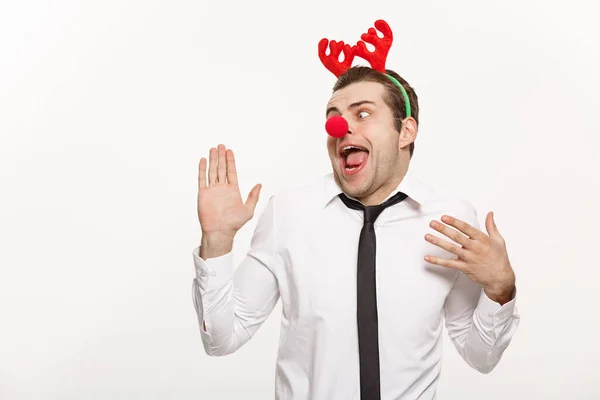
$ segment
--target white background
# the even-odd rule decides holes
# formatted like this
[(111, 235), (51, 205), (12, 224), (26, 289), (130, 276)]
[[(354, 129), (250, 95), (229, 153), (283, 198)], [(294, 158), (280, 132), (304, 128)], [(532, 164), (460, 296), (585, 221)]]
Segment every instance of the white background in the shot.
[[(191, 296), (193, 267), (191, 251), (201, 240), (196, 208), (198, 160), (220, 142), (236, 151), (243, 197), (258, 182), (264, 185), (256, 213), (262, 212), (270, 195), (285, 186), (310, 181), (331, 170), (325, 146), (324, 111), (335, 77), (320, 64), (316, 45), (322, 37), (353, 42), (379, 18), (387, 19), (396, 36), (387, 63), (414, 86), (420, 98), (421, 124), (412, 166), (424, 182), (467, 198), (477, 208), (483, 228), (485, 214), (493, 209), (517, 275), (521, 324), (500, 365), (488, 376), (468, 368), (446, 338), (440, 399), (600, 399), (600, 348), (598, 235), (600, 194), (599, 161), (600, 30), (593, 1), (347, 1), (343, 2), (221, 1), (112, 1), (2, 1), (0, 16), (0, 399), (273, 399), (274, 367), (278, 341), (280, 304), (253, 339), (234, 355), (215, 359), (204, 354)], [(247, 252), (256, 217), (237, 236), (235, 251), (237, 261)]]

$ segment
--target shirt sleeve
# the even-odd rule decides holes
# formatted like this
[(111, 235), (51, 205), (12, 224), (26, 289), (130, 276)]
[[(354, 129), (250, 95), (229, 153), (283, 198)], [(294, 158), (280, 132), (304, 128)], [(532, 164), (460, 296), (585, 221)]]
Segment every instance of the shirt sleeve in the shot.
[[(474, 282), (465, 274), (459, 271), (452, 288), (448, 295), (444, 306), (445, 324), (451, 340), (461, 356), (471, 367), (482, 373), (490, 373), (500, 361), (518, 326), (520, 318), (516, 305), (516, 288), (510, 301), (502, 305), (489, 299), (480, 285)], [(465, 221), (480, 230), (474, 208)]]
[(274, 197), (272, 197), (259, 219), (251, 241), (251, 248), (235, 270), (231, 252), (222, 256), (204, 260), (199, 257), (200, 246), (193, 250), (195, 273), (192, 286), (192, 295), (198, 319), (203, 345), (208, 355), (221, 356), (233, 353), (249, 340), (271, 313), (279, 299), (278, 283), (275, 273), (277, 269), (276, 242), (276, 231), (274, 207)]

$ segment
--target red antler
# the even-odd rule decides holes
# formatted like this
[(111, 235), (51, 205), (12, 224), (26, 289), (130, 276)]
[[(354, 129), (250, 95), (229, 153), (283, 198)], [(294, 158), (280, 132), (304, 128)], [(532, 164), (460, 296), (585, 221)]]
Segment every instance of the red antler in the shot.
[[(326, 52), (328, 44), (328, 39), (324, 38), (319, 43), (318, 49), (319, 51), (319, 57), (326, 68), (332, 72), (337, 77), (343, 74), (351, 66), (354, 56), (355, 46), (351, 46), (341, 41), (340, 42), (332, 41), (329, 43), (330, 49), (330, 54), (326, 56)], [(339, 60), (339, 56), (342, 49), (344, 54), (344, 59), (341, 63)]]
[[(368, 32), (361, 35), (362, 41), (358, 41), (355, 47), (355, 55), (360, 57), (366, 60), (370, 63), (372, 68), (381, 72), (386, 73), (385, 65), (388, 53), (392, 43), (393, 37), (391, 29), (385, 21), (381, 20), (377, 20), (374, 25), (378, 30), (382, 32), (384, 36), (383, 38), (379, 38), (374, 28), (369, 28)], [(366, 47), (365, 42), (372, 44), (375, 48), (375, 52), (370, 52)]]

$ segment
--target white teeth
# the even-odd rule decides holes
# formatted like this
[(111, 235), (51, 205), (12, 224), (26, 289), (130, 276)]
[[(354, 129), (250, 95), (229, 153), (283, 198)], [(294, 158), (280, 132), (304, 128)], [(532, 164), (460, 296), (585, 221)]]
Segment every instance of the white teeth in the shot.
[(367, 151), (366, 149), (358, 146), (350, 145), (342, 148), (340, 152), (343, 154), (352, 149), (360, 150), (363, 151)]

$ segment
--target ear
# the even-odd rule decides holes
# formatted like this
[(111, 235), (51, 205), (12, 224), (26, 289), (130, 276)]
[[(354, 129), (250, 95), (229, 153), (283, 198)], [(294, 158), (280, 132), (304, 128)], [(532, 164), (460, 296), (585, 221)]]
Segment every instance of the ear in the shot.
[(405, 119), (404, 118), (403, 122), (399, 140), (399, 149), (402, 149), (408, 146), (415, 141), (418, 131), (418, 126), (416, 121), (413, 117), (409, 117)]

